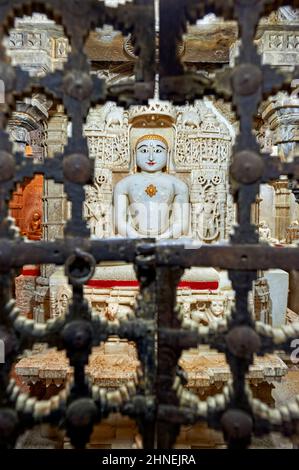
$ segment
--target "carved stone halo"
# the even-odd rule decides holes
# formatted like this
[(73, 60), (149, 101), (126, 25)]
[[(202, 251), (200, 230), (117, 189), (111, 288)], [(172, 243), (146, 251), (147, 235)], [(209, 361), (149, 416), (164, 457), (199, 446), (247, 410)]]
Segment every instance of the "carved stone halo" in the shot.
[(154, 197), (157, 193), (158, 191), (156, 186), (152, 184), (151, 184), (149, 185), (148, 185), (146, 189), (145, 190), (145, 191), (149, 197)]

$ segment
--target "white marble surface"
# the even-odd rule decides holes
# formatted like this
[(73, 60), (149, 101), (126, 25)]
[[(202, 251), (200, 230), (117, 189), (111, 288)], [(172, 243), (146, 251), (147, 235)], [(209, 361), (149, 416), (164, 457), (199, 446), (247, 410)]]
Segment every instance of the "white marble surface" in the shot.
[(263, 276), (268, 280), (270, 292), (270, 296), (272, 301), (272, 323), (274, 327), (278, 327), (285, 324), (288, 297), (289, 283), (289, 274), (285, 271), (278, 269), (272, 269), (264, 273), (266, 274)]
[[(129, 264), (113, 263), (109, 263), (109, 265), (98, 266), (92, 279), (97, 280), (123, 280), (127, 281), (136, 280), (136, 277), (133, 265)], [(213, 268), (194, 268), (186, 270), (182, 280), (186, 281), (197, 282), (205, 281), (208, 282), (218, 282), (220, 278), (219, 273)], [(67, 285), (68, 283), (67, 279), (64, 274), (63, 268), (59, 268), (50, 278), (50, 286), (56, 286)]]

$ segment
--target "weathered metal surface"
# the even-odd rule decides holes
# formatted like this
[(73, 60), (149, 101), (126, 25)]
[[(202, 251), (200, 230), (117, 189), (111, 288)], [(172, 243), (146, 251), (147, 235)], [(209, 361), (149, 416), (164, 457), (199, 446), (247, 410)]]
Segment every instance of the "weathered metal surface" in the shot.
[[(17, 437), (22, 431), (42, 422), (64, 423), (72, 444), (78, 448), (84, 447), (89, 440), (93, 425), (117, 410), (132, 417), (137, 421), (146, 448), (168, 448), (174, 445), (181, 425), (204, 420), (213, 428), (222, 430), (230, 447), (248, 447), (252, 435), (278, 431), (290, 435), (298, 429), (299, 413), (298, 401), (275, 411), (253, 399), (244, 380), (255, 355), (282, 349), (289, 352), (291, 341), (299, 335), (296, 325), (279, 330), (254, 322), (248, 308), (247, 298), (258, 270), (272, 268), (299, 269), (299, 248), (273, 248), (259, 243), (256, 228), (251, 222), (250, 213), (261, 183), (286, 175), (296, 183), (299, 178), (298, 157), (291, 163), (284, 163), (267, 155), (262, 155), (252, 130), (252, 124), (261, 100), (282, 88), (287, 89), (292, 78), (262, 64), (254, 43), (254, 35), (260, 16), (282, 5), (299, 6), (299, 1), (239, 0), (160, 0), (160, 52), (159, 71), (155, 58), (156, 48), (154, 6), (153, 0), (140, 0), (115, 8), (109, 8), (97, 0), (49, 0), (43, 1), (17, 0), (0, 0), (0, 19), (5, 31), (11, 15), (38, 11), (46, 13), (64, 26), (73, 51), (63, 69), (40, 79), (30, 77), (26, 72), (8, 65), (3, 55), (0, 64), (0, 75), (5, 84), (6, 102), (1, 111), (1, 122), (3, 129), (12, 112), (15, 98), (27, 95), (38, 88), (64, 104), (67, 113), (73, 124), (73, 133), (62, 155), (58, 155), (42, 164), (36, 164), (19, 154), (13, 155), (11, 144), (4, 130), (0, 131), (0, 337), (5, 343), (6, 361), (0, 368), (0, 447), (13, 447)], [(235, 145), (231, 176), (238, 209), (238, 225), (228, 245), (193, 248), (176, 245), (157, 245), (154, 240), (90, 240), (89, 231), (82, 217), (82, 209), (85, 196), (83, 186), (92, 176), (93, 169), (88, 158), (87, 144), (82, 134), (83, 123), (90, 106), (111, 99), (125, 106), (144, 103), (153, 96), (155, 75), (160, 72), (160, 96), (181, 103), (212, 93), (232, 101), (240, 121), (240, 132)], [(53, 242), (25, 243), (17, 237), (8, 218), (8, 202), (15, 185), (36, 173), (63, 185), (71, 206), (71, 216), (66, 225), (64, 239)], [(211, 12), (230, 20), (238, 19), (241, 45), (235, 69), (225, 68), (217, 72), (213, 82), (198, 74), (185, 72), (177, 52), (177, 45), (181, 40), (188, 21), (193, 22)], [(236, 306), (229, 321), (210, 329), (191, 322), (186, 324), (175, 306), (176, 288), (184, 269), (191, 266), (216, 266), (228, 270), (236, 295)], [(13, 285), (16, 269), (28, 263), (66, 265), (66, 272), (73, 287), (73, 301), (65, 318), (58, 318), (41, 325), (22, 317), (14, 306)], [(140, 287), (135, 319), (110, 324), (91, 313), (83, 293), (83, 285), (92, 274), (95, 263), (108, 260), (134, 263)], [(9, 376), (10, 370), (18, 355), (36, 342), (45, 342), (65, 351), (74, 371), (74, 382), (56, 397), (40, 402), (23, 394)], [(135, 52), (138, 57), (135, 68), (136, 81), (107, 88), (104, 81), (91, 76), (88, 61), (83, 51), (84, 42), (90, 31), (108, 23), (125, 34), (131, 33)], [(85, 376), (85, 367), (92, 349), (111, 335), (135, 341), (141, 365), (137, 383), (131, 383), (113, 392), (90, 386)], [(186, 381), (178, 362), (181, 352), (198, 344), (207, 344), (225, 354), (232, 373), (233, 381), (222, 393), (203, 402), (183, 387)]]

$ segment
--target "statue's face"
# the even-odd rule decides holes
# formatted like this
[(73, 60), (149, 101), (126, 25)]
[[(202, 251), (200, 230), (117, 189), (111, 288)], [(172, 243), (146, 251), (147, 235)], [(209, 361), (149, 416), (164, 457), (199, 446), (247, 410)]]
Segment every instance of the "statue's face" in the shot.
[(153, 172), (160, 171), (166, 166), (167, 162), (167, 149), (166, 145), (162, 141), (153, 139), (153, 140), (142, 140), (137, 146), (136, 151), (136, 157), (137, 165), (141, 170), (149, 172)]
[(210, 309), (211, 307), (211, 312), (216, 316), (217, 316), (221, 315), (224, 311), (224, 306), (222, 301), (212, 301), (211, 304)]
[(61, 303), (62, 307), (67, 307), (69, 302), (69, 299), (67, 295), (66, 294), (62, 294), (60, 298)]
[(215, 198), (215, 195), (212, 193), (207, 193), (205, 198), (205, 202), (211, 203), (214, 202)]

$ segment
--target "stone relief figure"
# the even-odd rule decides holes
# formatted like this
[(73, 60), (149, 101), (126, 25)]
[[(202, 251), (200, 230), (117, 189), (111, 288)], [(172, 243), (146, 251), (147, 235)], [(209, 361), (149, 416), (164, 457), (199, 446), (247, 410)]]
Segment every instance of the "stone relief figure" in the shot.
[(296, 243), (298, 243), (299, 239), (299, 221), (297, 220), (293, 220), (287, 229), (286, 234), (286, 243), (291, 244), (295, 242)]
[(215, 190), (208, 190), (205, 194), (203, 204), (198, 205), (196, 212), (196, 226), (197, 234), (201, 240), (208, 242), (214, 240), (218, 237), (219, 233), (219, 219), (220, 217), (219, 204)]
[(111, 174), (110, 170), (106, 170), (101, 168), (96, 170), (96, 174), (94, 180), (94, 184), (91, 186), (86, 186), (86, 196), (84, 206), (84, 215), (88, 223), (92, 236), (99, 238), (104, 238), (111, 235), (112, 225), (111, 221), (112, 213), (111, 205), (112, 201), (112, 193)]
[(253, 293), (254, 311), (256, 321), (261, 321), (267, 324), (272, 324), (272, 303), (270, 294), (269, 285), (267, 279), (262, 277), (257, 280), (254, 285)]
[(259, 224), (259, 231), (260, 239), (262, 240), (266, 240), (270, 241), (271, 237), (271, 231), (266, 221), (261, 221)]
[(105, 211), (102, 204), (100, 200), (99, 202), (98, 194), (97, 190), (93, 187), (89, 187), (87, 191), (85, 203), (85, 216), (88, 222), (89, 227), (91, 232), (91, 234), (99, 238), (103, 238), (105, 231)]
[(137, 171), (133, 174), (126, 177), (116, 184), (114, 191), (115, 223), (116, 233), (124, 237), (138, 238), (143, 237), (153, 237), (161, 239), (178, 238), (188, 233), (189, 225), (189, 190), (187, 185), (176, 177), (167, 173), (167, 163), (169, 151), (168, 141), (160, 135), (151, 134), (142, 136), (137, 142), (135, 148), (135, 154)]
[(29, 223), (28, 234), (28, 239), (33, 240), (40, 240), (42, 235), (41, 224), (41, 215), (38, 211), (34, 211), (32, 215), (31, 219)]
[(212, 322), (219, 320), (225, 316), (226, 312), (226, 307), (224, 299), (214, 298), (216, 299), (209, 302), (197, 302), (195, 309), (191, 311), (191, 319), (199, 323), (204, 325), (208, 325)]
[(128, 134), (128, 113), (121, 108), (117, 107), (115, 103), (108, 102), (100, 107), (93, 108), (88, 115), (84, 131), (88, 141), (90, 156), (95, 159), (97, 165), (107, 170), (109, 169), (127, 171), (129, 167), (130, 160)]
[(128, 305), (120, 304), (117, 302), (107, 302), (107, 307), (105, 311), (105, 318), (109, 321), (113, 321), (117, 319), (120, 320), (127, 320), (129, 316), (133, 316), (134, 312), (132, 307)]
[(68, 308), (71, 298), (71, 291), (68, 289), (59, 289), (59, 290), (54, 301), (55, 301), (54, 308), (54, 316), (62, 316), (66, 314), (68, 310)]
[(116, 108), (113, 108), (107, 113), (106, 118), (106, 127), (109, 128), (117, 127), (122, 127), (124, 123), (124, 114), (122, 109), (118, 107), (114, 107)]
[(202, 121), (202, 120), (199, 114), (195, 111), (190, 109), (186, 109), (182, 114), (181, 119), (181, 123), (183, 127), (190, 127), (194, 129), (196, 128), (198, 129)]
[(265, 241), (269, 243), (278, 243), (278, 240), (272, 237), (271, 230), (267, 222), (263, 220), (259, 223), (258, 229), (259, 231), (259, 238), (261, 241)]

